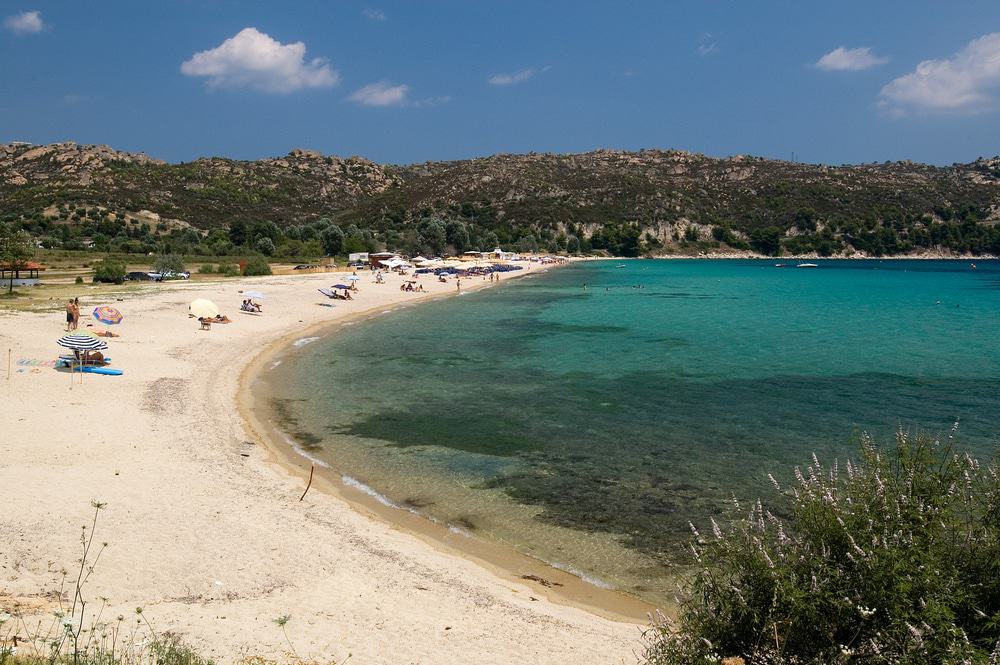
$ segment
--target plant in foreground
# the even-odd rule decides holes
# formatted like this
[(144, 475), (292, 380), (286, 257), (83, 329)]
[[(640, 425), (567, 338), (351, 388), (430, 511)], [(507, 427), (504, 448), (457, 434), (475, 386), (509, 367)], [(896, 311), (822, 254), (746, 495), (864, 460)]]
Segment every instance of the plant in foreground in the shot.
[[(90, 525), (81, 527), (81, 557), (72, 577), (67, 571), (62, 571), (63, 581), (58, 595), (59, 607), (48, 620), (0, 611), (0, 665), (213, 665), (212, 661), (203, 657), (181, 641), (178, 635), (170, 633), (157, 633), (141, 606), (134, 609), (134, 618), (127, 619), (123, 614), (107, 621), (103, 616), (109, 600), (101, 597), (95, 613), (85, 592), (89, 579), (108, 543), (95, 543), (95, 534), (100, 513), (107, 504), (92, 500), (94, 512)], [(289, 648), (286, 660), (276, 661), (257, 655), (245, 655), (237, 661), (241, 665), (277, 665), (287, 662), (296, 665), (336, 665), (334, 660), (315, 661), (301, 658), (294, 648), (285, 628), (292, 616), (287, 614), (275, 619)]]
[(794, 481), (787, 489), (770, 476), (781, 497), (771, 511), (758, 500), (744, 507), (734, 498), (730, 516), (721, 523), (711, 519), (704, 537), (692, 524), (694, 567), (683, 585), (678, 622), (658, 614), (646, 636), (644, 659), (651, 665), (719, 663), (725, 658), (743, 658), (748, 663), (915, 663), (997, 663), (1000, 658), (1000, 483), (996, 461), (984, 463), (954, 448), (954, 431), (943, 441), (899, 432), (892, 451), (880, 450), (868, 436), (862, 436), (859, 461), (823, 466), (815, 455), (805, 471), (795, 468)]

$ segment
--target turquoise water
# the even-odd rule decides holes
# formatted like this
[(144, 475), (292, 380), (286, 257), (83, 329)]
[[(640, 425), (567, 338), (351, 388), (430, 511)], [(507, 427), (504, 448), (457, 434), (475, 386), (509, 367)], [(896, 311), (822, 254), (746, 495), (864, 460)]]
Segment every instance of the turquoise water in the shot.
[(357, 324), (295, 351), (268, 375), (280, 425), (313, 454), (384, 500), (450, 525), (455, 532), (506, 543), (598, 581), (662, 600), (672, 563), (681, 561), (688, 520), (703, 520), (732, 495), (752, 499), (768, 491), (767, 472), (784, 479), (814, 451), (821, 456), (850, 456), (862, 429), (887, 440), (898, 427), (941, 433), (959, 418), (962, 444), (986, 454), (997, 444), (1000, 420), (1000, 263), (932, 261), (821, 261), (818, 269), (776, 268), (773, 261), (635, 261), (579, 263), (488, 290), (402, 310)]

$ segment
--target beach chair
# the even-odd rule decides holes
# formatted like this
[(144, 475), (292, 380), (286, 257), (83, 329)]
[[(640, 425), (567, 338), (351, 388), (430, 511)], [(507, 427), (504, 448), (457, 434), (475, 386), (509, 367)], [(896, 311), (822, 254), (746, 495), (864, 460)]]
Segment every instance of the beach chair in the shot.
[(199, 330), (211, 330), (211, 320), (206, 318), (199, 318), (200, 327)]

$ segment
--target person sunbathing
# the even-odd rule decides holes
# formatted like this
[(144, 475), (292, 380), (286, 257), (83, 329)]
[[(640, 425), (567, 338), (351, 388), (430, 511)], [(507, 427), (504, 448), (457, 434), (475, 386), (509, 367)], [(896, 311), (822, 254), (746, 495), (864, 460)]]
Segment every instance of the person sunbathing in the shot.
[(102, 353), (98, 351), (85, 351), (82, 355), (78, 364), (85, 365), (92, 365), (101, 366), (105, 364), (105, 359)]
[(220, 314), (210, 319), (211, 322), (216, 323), (230, 323), (231, 321), (227, 316)]

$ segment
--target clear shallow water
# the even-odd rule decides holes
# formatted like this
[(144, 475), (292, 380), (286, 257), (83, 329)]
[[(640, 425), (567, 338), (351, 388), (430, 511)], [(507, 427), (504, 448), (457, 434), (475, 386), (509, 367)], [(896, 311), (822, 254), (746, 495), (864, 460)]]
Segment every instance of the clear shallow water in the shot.
[(660, 601), (668, 594), (669, 561), (680, 559), (689, 519), (702, 520), (732, 494), (750, 499), (768, 491), (767, 472), (786, 478), (815, 451), (822, 456), (850, 456), (863, 429), (885, 440), (900, 426), (940, 433), (960, 418), (962, 443), (984, 454), (994, 450), (1000, 425), (1000, 263), (915, 261), (823, 261), (817, 269), (775, 268), (772, 261), (634, 261), (579, 263), (500, 287), (377, 317), (295, 350), (268, 374), (277, 420), (303, 447), (398, 506), (420, 512), (461, 532), (505, 543), (592, 578)]

